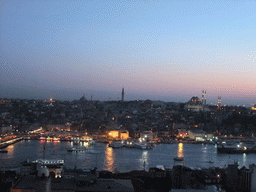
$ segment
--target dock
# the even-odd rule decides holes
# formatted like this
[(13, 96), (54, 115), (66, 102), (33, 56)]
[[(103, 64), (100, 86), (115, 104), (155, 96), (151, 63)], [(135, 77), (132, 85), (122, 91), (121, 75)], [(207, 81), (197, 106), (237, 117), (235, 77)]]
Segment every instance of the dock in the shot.
[(2, 149), (8, 147), (8, 146), (18, 142), (22, 140), (24, 138), (20, 137), (17, 137), (19, 138), (14, 138), (7, 141), (1, 142), (0, 145), (0, 149)]

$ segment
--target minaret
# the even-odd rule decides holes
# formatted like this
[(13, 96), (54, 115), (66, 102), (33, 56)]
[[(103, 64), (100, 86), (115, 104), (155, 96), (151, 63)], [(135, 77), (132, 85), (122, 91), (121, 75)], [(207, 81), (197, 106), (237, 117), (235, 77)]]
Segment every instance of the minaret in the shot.
[(204, 89), (202, 92), (202, 105), (204, 105)]
[(123, 102), (124, 100), (124, 88), (122, 88), (122, 94), (121, 92), (122, 100)]
[(202, 105), (205, 106), (206, 104), (206, 91), (204, 89), (202, 92)]
[(206, 107), (206, 90), (204, 93), (204, 104)]
[(221, 98), (222, 97), (218, 96), (218, 100), (217, 107), (218, 105), (217, 109), (220, 110), (221, 108)]

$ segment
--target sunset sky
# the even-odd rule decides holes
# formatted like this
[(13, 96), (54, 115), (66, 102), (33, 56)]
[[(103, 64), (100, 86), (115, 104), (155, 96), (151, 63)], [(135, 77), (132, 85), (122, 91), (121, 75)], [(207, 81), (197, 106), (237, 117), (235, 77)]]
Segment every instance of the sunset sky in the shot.
[(194, 95), (201, 97), (202, 90), (207, 90), (207, 103), (217, 104), (218, 95), (222, 97), (222, 104), (251, 106), (256, 100), (256, 18), (256, 1), (215, 1), (133, 0), (104, 0), (100, 1), (78, 0), (40, 0), (36, 1), (22, 0), (3, 0), (0, 4), (0, 86), (0, 97), (46, 99), (52, 97), (56, 99), (67, 100), (79, 99), (84, 93), (89, 100), (92, 94), (94, 100), (117, 100), (121, 98), (122, 86), (125, 90), (125, 100), (146, 99), (176, 102), (186, 102)]

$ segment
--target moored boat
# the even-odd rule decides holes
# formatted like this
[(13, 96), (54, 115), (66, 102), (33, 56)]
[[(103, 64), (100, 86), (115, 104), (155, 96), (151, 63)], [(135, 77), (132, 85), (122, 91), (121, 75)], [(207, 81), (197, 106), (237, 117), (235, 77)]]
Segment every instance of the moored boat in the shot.
[(226, 154), (224, 153), (233, 154), (240, 154), (244, 153), (248, 154), (252, 153), (256, 153), (256, 145), (252, 147), (249, 148), (240, 146), (239, 145), (235, 147), (226, 147), (223, 145), (218, 145), (217, 150), (218, 153), (222, 153)]
[(114, 148), (121, 148), (125, 146), (125, 144), (121, 142), (113, 142), (111, 143), (107, 146)]
[(135, 148), (144, 149), (151, 149), (152, 147), (152, 146), (146, 143), (134, 143)]

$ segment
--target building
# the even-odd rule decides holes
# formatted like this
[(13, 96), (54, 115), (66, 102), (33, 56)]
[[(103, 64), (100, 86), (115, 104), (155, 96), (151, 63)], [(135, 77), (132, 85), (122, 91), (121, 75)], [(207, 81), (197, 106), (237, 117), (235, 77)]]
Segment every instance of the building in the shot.
[(10, 133), (12, 132), (12, 126), (4, 126), (0, 128), (0, 132), (1, 134)]
[(256, 192), (256, 165), (253, 164), (253, 165), (248, 166), (250, 167), (251, 177), (249, 184), (250, 186), (250, 191), (252, 192)]
[(115, 140), (127, 140), (129, 137), (129, 131), (125, 130), (108, 130), (110, 131), (106, 131), (106, 136), (108, 139)]
[(189, 111), (194, 112), (198, 112), (203, 111), (203, 107), (202, 103), (198, 97), (197, 96), (193, 96), (185, 105), (184, 108)]
[(208, 107), (206, 105), (206, 100), (204, 97), (203, 103), (197, 96), (193, 96), (185, 105), (184, 108), (189, 111), (192, 112), (197, 112), (210, 111)]
[(188, 133), (189, 138), (197, 141), (205, 141), (205, 132), (203, 130), (197, 129), (195, 130), (189, 130)]
[(125, 180), (119, 179), (107, 179), (97, 178), (97, 176), (91, 172), (84, 171), (79, 169), (74, 169), (70, 170), (65, 170), (60, 178), (53, 178), (37, 177), (33, 175), (28, 175), (25, 177), (21, 177), (13, 186), (10, 191), (13, 192), (40, 192), (38, 191), (47, 192), (62, 192), (66, 191), (71, 192), (113, 192), (121, 191), (124, 192), (133, 192), (134, 188), (130, 179)]
[(169, 192), (217, 192), (219, 191), (215, 185), (210, 185), (212, 186), (206, 186), (205, 189), (171, 189), (171, 191)]
[(154, 137), (154, 133), (153, 135), (152, 131), (145, 131), (140, 133), (140, 138), (144, 139), (148, 141), (152, 141)]
[(151, 178), (165, 178), (166, 176), (166, 171), (160, 168), (154, 167), (149, 169), (149, 174)]
[(42, 180), (43, 179), (39, 179), (35, 176), (33, 175), (29, 175), (25, 177), (22, 177), (14, 184), (10, 190), (10, 192), (40, 192), (42, 191), (49, 192), (51, 191), (50, 186), (51, 179), (50, 178), (46, 178)]
[(233, 164), (229, 164), (227, 168), (226, 167), (226, 172), (227, 186), (231, 188), (233, 188), (237, 186), (238, 182), (238, 163), (236, 162)]

